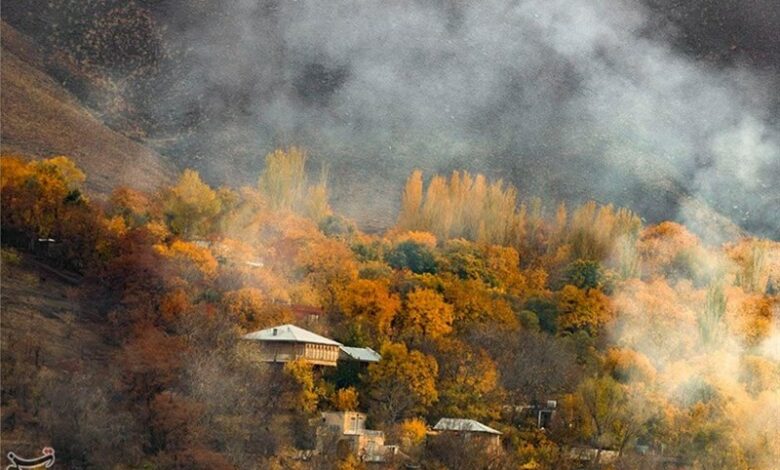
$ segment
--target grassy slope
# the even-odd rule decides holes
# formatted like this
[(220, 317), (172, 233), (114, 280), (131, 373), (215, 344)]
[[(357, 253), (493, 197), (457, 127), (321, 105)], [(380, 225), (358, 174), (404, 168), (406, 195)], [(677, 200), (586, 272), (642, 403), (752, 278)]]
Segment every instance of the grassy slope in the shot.
[(131, 185), (140, 189), (153, 190), (171, 179), (174, 172), (172, 166), (160, 155), (106, 126), (86, 109), (69, 93), (44, 71), (42, 55), (26, 37), (2, 22), (1, 100), (0, 135), (2, 153), (32, 156), (69, 155), (88, 174), (87, 189), (103, 195), (119, 184)]
[[(55, 275), (30, 257), (23, 257), (19, 264), (11, 265), (3, 263), (0, 296), (2, 311), (0, 327), (0, 346), (3, 358), (13, 357), (18, 364), (10, 370), (3, 370), (3, 379), (17, 383), (39, 374), (68, 374), (84, 365), (89, 368), (105, 366), (106, 359), (112, 352), (112, 348), (104, 342), (100, 326), (91, 320), (95, 316), (94, 308), (84, 302), (85, 297), (81, 295), (80, 288)], [(46, 440), (45, 436), (35, 436), (35, 429), (23, 424), (12, 428), (8, 424), (7, 408), (3, 414), (3, 425), (0, 440), (2, 444), (2, 454), (12, 450), (21, 454), (38, 455)]]

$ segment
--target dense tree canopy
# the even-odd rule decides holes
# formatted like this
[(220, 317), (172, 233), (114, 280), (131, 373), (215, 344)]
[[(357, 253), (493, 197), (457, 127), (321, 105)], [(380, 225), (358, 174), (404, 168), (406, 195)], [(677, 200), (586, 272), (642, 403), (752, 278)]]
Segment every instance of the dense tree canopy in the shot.
[[(591, 203), (547, 213), (541, 200), (519, 201), (516, 188), (462, 171), (425, 180), (419, 171), (409, 176), (397, 225), (384, 234), (365, 234), (328, 207), (325, 179), (310, 185), (302, 149), (274, 151), (256, 187), (213, 189), (189, 169), (170, 187), (155, 195), (118, 187), (106, 201), (91, 201), (80, 190), (86, 176), (66, 157), (35, 161), (2, 157), (3, 272), (30, 256), (83, 277), (80, 297), (96, 304), (110, 375), (85, 359), (69, 381), (59, 371), (37, 363), (34, 343), (19, 351), (3, 350), (3, 426), (49, 434), (66, 465), (105, 468), (112, 464), (90, 450), (111, 447), (134, 468), (273, 468), (294, 452), (313, 448), (317, 437), (312, 423), (320, 410), (360, 410), (411, 458), (433, 465), (467, 461), (499, 468), (570, 468), (575, 449), (593, 449), (599, 460), (617, 452), (614, 468), (656, 468), (671, 463), (699, 468), (771, 469), (780, 456), (778, 423), (771, 418), (780, 400), (780, 367), (775, 351), (780, 303), (780, 244), (747, 238), (721, 246), (706, 245), (680, 224), (669, 222), (643, 227), (637, 216), (626, 210)], [(245, 332), (285, 323), (304, 324), (347, 345), (374, 347), (383, 358), (368, 366), (344, 362), (331, 371), (298, 360), (276, 370), (258, 361), (257, 351), (238, 339)], [(443, 416), (476, 419), (503, 431), (500, 457), (440, 440), (427, 442), (425, 428)], [(88, 416), (91, 408), (115, 418), (123, 441)], [(559, 401), (555, 413), (540, 430), (538, 410), (550, 400)], [(359, 467), (360, 461), (337, 457), (316, 464)], [(95, 432), (113, 436), (102, 445)]]

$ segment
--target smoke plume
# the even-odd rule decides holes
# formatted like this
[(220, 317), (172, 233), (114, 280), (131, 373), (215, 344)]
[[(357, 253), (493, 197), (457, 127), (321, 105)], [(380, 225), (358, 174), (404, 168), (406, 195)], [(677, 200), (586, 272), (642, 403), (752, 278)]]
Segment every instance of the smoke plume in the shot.
[[(165, 151), (182, 155), (183, 164), (201, 168), (215, 181), (254, 183), (266, 152), (279, 145), (304, 144), (318, 163), (328, 166), (335, 186), (336, 207), (362, 221), (391, 222), (401, 181), (414, 168), (436, 171), (464, 168), (510, 179), (524, 195), (576, 202), (591, 199), (632, 207), (649, 220), (676, 219), (701, 225), (699, 233), (717, 232), (695, 206), (712, 216), (711, 208), (751, 231), (776, 238), (780, 232), (780, 221), (773, 212), (780, 201), (780, 159), (775, 76), (748, 66), (699, 61), (672, 45), (681, 35), (665, 20), (636, 2), (617, 0), (601, 2), (576, 1), (382, 2), (335, 1), (258, 2), (246, 0), (218, 6), (164, 4), (160, 9), (168, 24), (166, 43), (175, 53), (172, 79), (158, 85), (158, 93), (150, 99), (156, 116), (182, 120), (195, 114), (202, 117), (196, 126)], [(751, 17), (770, 7), (758, 2)]]

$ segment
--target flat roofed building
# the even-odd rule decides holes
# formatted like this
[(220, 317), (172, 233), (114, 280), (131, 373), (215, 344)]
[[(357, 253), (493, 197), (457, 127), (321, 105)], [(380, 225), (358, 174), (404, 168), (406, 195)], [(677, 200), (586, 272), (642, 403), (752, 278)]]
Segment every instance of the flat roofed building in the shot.
[(337, 411), (335, 412), (322, 412), (320, 424), (317, 428), (317, 450), (321, 453), (342, 443), (346, 445), (350, 452), (358, 457), (361, 462), (384, 462), (392, 450), (384, 444), (385, 436), (382, 431), (365, 429), (366, 414), (355, 411)]

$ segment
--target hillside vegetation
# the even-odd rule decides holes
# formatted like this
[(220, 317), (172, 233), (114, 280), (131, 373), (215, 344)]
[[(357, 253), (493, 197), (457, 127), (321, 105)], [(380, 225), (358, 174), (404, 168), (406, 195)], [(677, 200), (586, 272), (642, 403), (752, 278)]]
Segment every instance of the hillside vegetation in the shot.
[[(36, 45), (3, 21), (0, 27), (2, 34), (2, 71), (0, 117), (2, 121), (0, 132), (3, 153), (27, 156), (68, 155), (90, 174), (85, 188), (96, 193), (109, 194), (114, 187), (124, 184), (133, 184), (144, 190), (152, 191), (172, 179), (174, 173), (171, 163), (152, 150), (108, 127), (47, 72), (47, 67), (57, 67), (56, 58), (49, 57), (39, 51)], [(76, 80), (76, 69), (70, 69), (71, 74), (63, 73), (63, 79)]]
[[(210, 188), (195, 171), (184, 171), (175, 184), (153, 194), (129, 187), (116, 188), (104, 204), (83, 196), (84, 173), (66, 157), (27, 162), (13, 157), (2, 157), (3, 304), (2, 440), (31, 436), (56, 448), (58, 462), (68, 468), (365, 468), (357, 459), (334, 451), (298, 461), (294, 456), (314, 446), (313, 422), (320, 411), (357, 409), (368, 413), (372, 428), (385, 431), (388, 442), (400, 444), (404, 463), (422, 464), (423, 468), (581, 469), (572, 449), (593, 449), (592, 468), (772, 469), (780, 458), (780, 358), (777, 354), (780, 295), (780, 243), (750, 238), (719, 246), (707, 245), (677, 222), (644, 225), (639, 216), (625, 209), (590, 202), (574, 208), (542, 200), (521, 201), (512, 185), (461, 172), (429, 178), (415, 171), (406, 183), (397, 224), (386, 233), (368, 236), (330, 208), (326, 181), (306, 178), (306, 152), (292, 147), (270, 153), (255, 186)], [(290, 305), (314, 306), (325, 312), (315, 331), (351, 346), (372, 347), (383, 359), (361, 372), (345, 366), (329, 370), (294, 361), (278, 369), (259, 362), (238, 339), (245, 332), (296, 321)], [(426, 444), (425, 429), (443, 416), (475, 419), (501, 431), (501, 452)], [(40, 236), (56, 240), (45, 262), (84, 278), (79, 286), (50, 288), (19, 260)], [(524, 409), (556, 399), (558, 407), (546, 429)], [(83, 351), (67, 369), (57, 361), (71, 361), (70, 341), (60, 325), (67, 318)], [(38, 344), (58, 358), (35, 362), (27, 356), (11, 360)], [(41, 328), (42, 336), (34, 334), (22, 311)], [(26, 332), (19, 341), (9, 327)], [(606, 450), (616, 458), (599, 461)]]

